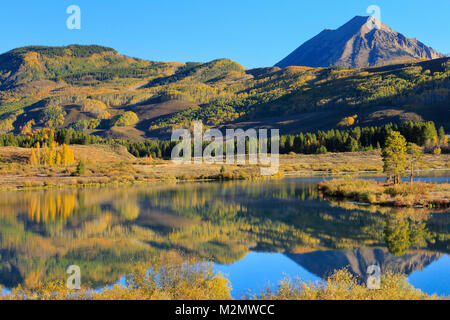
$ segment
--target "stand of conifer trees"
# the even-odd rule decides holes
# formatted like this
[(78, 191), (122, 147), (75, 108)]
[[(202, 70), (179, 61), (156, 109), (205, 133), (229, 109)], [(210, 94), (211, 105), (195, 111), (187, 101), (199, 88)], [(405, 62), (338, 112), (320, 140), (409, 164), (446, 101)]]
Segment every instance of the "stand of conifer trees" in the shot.
[[(438, 133), (433, 122), (407, 122), (400, 125), (394, 124), (387, 124), (382, 126), (366, 127), (357, 127), (346, 129), (334, 129), (326, 131), (318, 131), (314, 133), (302, 132), (296, 135), (280, 135), (280, 154), (286, 154), (291, 153), (310, 154), (332, 152), (348, 152), (363, 151), (382, 148), (391, 131), (398, 131), (405, 137), (407, 141), (422, 146), (438, 144), (444, 139), (440, 136), (445, 135), (442, 127)], [(0, 146), (14, 146), (28, 148), (36, 147), (37, 143), (51, 145), (54, 141), (61, 145), (79, 144), (83, 145), (96, 144), (117, 144), (125, 146), (131, 154), (137, 157), (170, 158), (172, 149), (177, 142), (173, 141), (151, 139), (143, 141), (133, 141), (113, 139), (108, 139), (74, 130), (69, 128), (55, 130), (45, 129), (39, 130), (27, 135), (0, 134)], [(248, 140), (245, 147), (248, 151)]]

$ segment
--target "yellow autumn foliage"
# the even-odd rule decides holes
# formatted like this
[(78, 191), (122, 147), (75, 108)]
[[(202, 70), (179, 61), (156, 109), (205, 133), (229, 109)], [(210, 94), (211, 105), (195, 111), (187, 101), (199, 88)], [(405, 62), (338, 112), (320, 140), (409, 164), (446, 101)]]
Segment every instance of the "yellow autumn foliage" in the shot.
[(31, 154), (29, 158), (29, 163), (32, 165), (44, 165), (51, 166), (70, 165), (75, 162), (74, 154), (70, 147), (65, 144), (58, 146), (56, 142), (51, 142), (50, 146), (46, 146), (42, 149), (38, 143), (36, 147), (31, 149)]
[(338, 126), (343, 127), (348, 127), (354, 125), (357, 117), (357, 115), (353, 115), (353, 116), (346, 117), (341, 120), (338, 124)]
[[(231, 288), (228, 280), (223, 276), (214, 274), (211, 265), (202, 263), (176, 263), (149, 270), (141, 267), (127, 276), (125, 286), (117, 284), (111, 287), (100, 290), (92, 290), (85, 287), (78, 290), (69, 290), (64, 282), (53, 282), (46, 284), (40, 284), (34, 289), (19, 288), (12, 290), (8, 295), (0, 296), (0, 300), (141, 300), (231, 300)], [(441, 299), (435, 295), (430, 296), (415, 288), (408, 283), (405, 276), (388, 273), (381, 277), (381, 286), (379, 290), (370, 290), (365, 284), (361, 284), (345, 269), (335, 271), (325, 282), (305, 282), (298, 278), (294, 280), (287, 278), (280, 281), (277, 287), (266, 287), (261, 293), (248, 296), (246, 297), (255, 300), (399, 300), (420, 300)]]

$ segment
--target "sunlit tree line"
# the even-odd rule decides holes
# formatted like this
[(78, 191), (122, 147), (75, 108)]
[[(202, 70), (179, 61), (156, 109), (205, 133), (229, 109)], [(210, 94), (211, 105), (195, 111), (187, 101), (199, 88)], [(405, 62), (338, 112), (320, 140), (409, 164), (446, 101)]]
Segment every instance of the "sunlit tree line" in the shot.
[[(392, 131), (398, 131), (404, 136), (407, 142), (414, 143), (431, 151), (447, 151), (448, 140), (442, 127), (437, 130), (433, 122), (407, 122), (400, 125), (390, 123), (382, 126), (366, 127), (356, 127), (349, 129), (334, 129), (326, 131), (310, 132), (301, 132), (295, 135), (280, 135), (280, 154), (286, 154), (292, 152), (302, 154), (324, 153), (331, 152), (352, 152), (379, 149), (384, 147), (387, 138)], [(31, 132), (26, 135), (0, 134), (0, 146), (16, 146), (28, 148), (46, 145), (51, 146), (53, 142), (61, 145), (78, 144), (84, 145), (97, 144), (117, 144), (125, 146), (131, 154), (137, 157), (170, 158), (172, 150), (177, 142), (173, 141), (153, 139), (142, 141), (134, 141), (114, 139), (107, 139), (66, 128), (64, 129), (43, 129)], [(246, 152), (250, 143), (246, 140)], [(267, 144), (270, 151), (270, 139)], [(204, 147), (209, 144), (205, 142)], [(226, 150), (226, 144), (223, 149)]]

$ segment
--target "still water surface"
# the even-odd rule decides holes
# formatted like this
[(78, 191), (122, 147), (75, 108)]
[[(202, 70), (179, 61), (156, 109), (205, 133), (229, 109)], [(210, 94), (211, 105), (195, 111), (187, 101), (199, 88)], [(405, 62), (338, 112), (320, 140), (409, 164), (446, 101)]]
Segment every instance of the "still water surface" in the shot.
[[(434, 212), (418, 209), (405, 212), (388, 208), (362, 207), (346, 202), (330, 202), (322, 199), (316, 190), (317, 179), (287, 179), (289, 180), (212, 183), (156, 184), (122, 187), (4, 192), (0, 192), (0, 285), (9, 288), (19, 285), (32, 287), (39, 281), (66, 280), (65, 268), (73, 264), (81, 266), (83, 281), (97, 287), (123, 281), (123, 277), (139, 263), (151, 265), (156, 257), (177, 253), (212, 262), (216, 271), (224, 274), (230, 279), (234, 297), (239, 298), (250, 291), (257, 293), (268, 284), (274, 285), (285, 276), (311, 281), (325, 279), (333, 270), (347, 267), (361, 282), (365, 282), (367, 265), (378, 264), (384, 273), (390, 270), (406, 274), (413, 285), (428, 293), (450, 296), (450, 220), (448, 211)], [(413, 238), (401, 239), (390, 236), (406, 227)], [(448, 177), (431, 177), (426, 180), (445, 182)]]

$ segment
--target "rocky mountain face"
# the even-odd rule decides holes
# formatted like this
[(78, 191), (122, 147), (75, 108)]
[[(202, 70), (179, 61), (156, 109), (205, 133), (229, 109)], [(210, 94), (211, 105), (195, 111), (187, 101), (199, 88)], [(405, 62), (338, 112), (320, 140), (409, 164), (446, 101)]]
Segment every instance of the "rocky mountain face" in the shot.
[(326, 67), (335, 66), (353, 67), (355, 68), (389, 64), (402, 61), (416, 59), (432, 59), (444, 56), (416, 39), (407, 38), (406, 36), (393, 30), (381, 22), (372, 17), (356, 16), (338, 29), (334, 30), (326, 29), (313, 38), (303, 44), (285, 58), (275, 65), (282, 68), (290, 66)]

